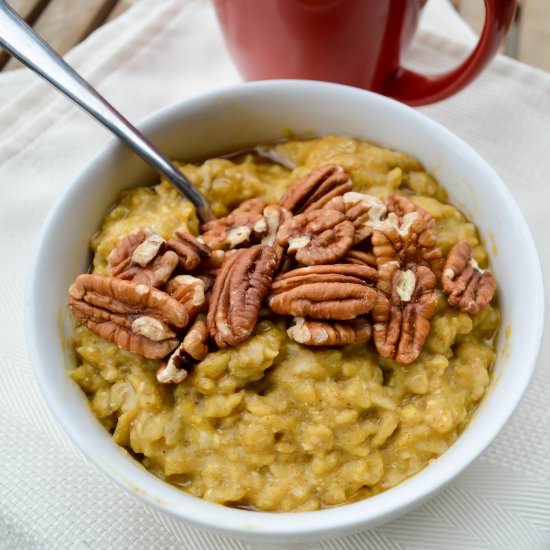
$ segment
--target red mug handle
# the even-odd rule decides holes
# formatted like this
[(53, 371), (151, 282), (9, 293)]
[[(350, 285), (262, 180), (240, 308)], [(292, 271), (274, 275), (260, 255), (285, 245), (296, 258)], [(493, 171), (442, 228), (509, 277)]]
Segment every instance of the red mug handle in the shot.
[(383, 93), (410, 105), (416, 106), (435, 102), (443, 99), (461, 90), (479, 74), (496, 53), (512, 22), (518, 0), (485, 0), (485, 9), (486, 13), (484, 26), (477, 46), (468, 58), (457, 68), (441, 75), (430, 76), (423, 75), (400, 66), (395, 73), (385, 85)]

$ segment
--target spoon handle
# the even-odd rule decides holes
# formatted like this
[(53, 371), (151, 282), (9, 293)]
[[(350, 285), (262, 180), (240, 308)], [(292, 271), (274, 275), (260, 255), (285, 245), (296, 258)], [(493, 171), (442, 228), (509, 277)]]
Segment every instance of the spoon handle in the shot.
[(115, 134), (141, 157), (155, 168), (178, 188), (193, 204), (201, 221), (205, 222), (214, 218), (206, 199), (172, 163), (150, 143), (144, 135), (140, 132), (111, 105), (35, 33), (13, 10), (4, 0), (0, 0), (0, 45), (33, 71), (42, 77)]

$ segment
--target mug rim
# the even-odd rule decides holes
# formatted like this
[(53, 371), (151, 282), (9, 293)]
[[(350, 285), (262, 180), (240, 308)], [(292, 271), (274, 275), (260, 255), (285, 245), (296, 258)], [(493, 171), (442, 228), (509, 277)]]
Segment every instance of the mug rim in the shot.
[[(311, 512), (265, 512), (234, 509), (193, 497), (157, 478), (150, 479), (134, 471), (127, 477), (95, 459), (91, 444), (65, 414), (63, 405), (56, 401), (51, 391), (41, 347), (37, 337), (40, 313), (35, 310), (37, 292), (41, 292), (40, 267), (45, 260), (49, 234), (70, 204), (79, 198), (80, 189), (88, 185), (95, 172), (125, 146), (114, 138), (88, 164), (59, 197), (43, 224), (36, 244), (25, 296), (25, 327), (34, 371), (42, 393), (55, 417), (78, 447), (112, 479), (131, 493), (136, 494), (157, 508), (200, 527), (220, 530), (228, 534), (286, 538), (301, 536), (333, 536), (366, 523), (371, 527), (423, 501), (442, 488), (477, 458), (502, 429), (523, 396), (534, 370), (542, 339), (544, 312), (544, 294), (541, 266), (531, 232), (517, 204), (499, 176), (476, 151), (442, 125), (405, 105), (375, 93), (339, 84), (297, 80), (273, 80), (239, 84), (222, 88), (170, 105), (146, 117), (138, 126), (146, 134), (165, 131), (171, 120), (179, 120), (213, 102), (228, 101), (277, 92), (291, 94), (299, 90), (315, 93), (362, 95), (375, 104), (398, 111), (400, 116), (410, 118), (414, 123), (426, 126), (435, 139), (440, 136), (460, 151), (469, 162), (477, 164), (487, 176), (488, 184), (505, 200), (513, 214), (513, 220), (524, 239), (523, 257), (528, 266), (529, 285), (532, 292), (541, 297), (538, 309), (533, 312), (531, 341), (526, 344), (524, 369), (519, 372), (514, 400), (500, 405), (499, 412), (484, 429), (484, 437), (470, 438), (467, 453), (456, 445), (468, 435), (468, 429), (434, 463), (387, 491), (360, 501)], [(125, 462), (134, 460), (123, 456)]]

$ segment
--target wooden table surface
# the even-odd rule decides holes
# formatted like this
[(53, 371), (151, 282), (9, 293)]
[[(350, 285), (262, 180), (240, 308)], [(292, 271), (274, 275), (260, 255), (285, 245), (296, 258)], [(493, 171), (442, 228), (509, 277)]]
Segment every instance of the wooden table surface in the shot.
[[(97, 28), (123, 12), (132, 3), (140, 0), (8, 0), (9, 4), (57, 51), (63, 55)], [(504, 50), (506, 54), (550, 72), (550, 0), (519, 0), (520, 4), (513, 29), (509, 34)], [(480, 0), (451, 0), (456, 9), (477, 32), (481, 29), (484, 19), (484, 2)], [(19, 62), (0, 49), (0, 70), (10, 70), (21, 66)]]
[[(127, 9), (132, 2), (131, 0), (7, 0), (9, 4), (58, 52), (63, 54), (80, 42), (101, 25), (111, 20)], [(10, 70), (21, 67), (20, 63), (0, 48), (0, 70)]]
[[(514, 26), (508, 36), (505, 48), (505, 53), (526, 63), (550, 72), (550, 0), (519, 0), (519, 6), (516, 14)], [(457, 10), (474, 29), (479, 34), (484, 21), (484, 2), (480, 0), (452, 0)]]

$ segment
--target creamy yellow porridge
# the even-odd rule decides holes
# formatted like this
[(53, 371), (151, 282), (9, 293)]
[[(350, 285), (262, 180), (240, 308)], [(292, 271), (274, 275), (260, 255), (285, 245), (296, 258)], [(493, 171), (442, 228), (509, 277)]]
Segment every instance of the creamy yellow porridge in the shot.
[[(471, 314), (450, 304), (451, 295), (437, 282), (429, 333), (417, 358), (405, 365), (380, 354), (372, 339), (336, 347), (302, 345), (289, 336), (290, 317), (272, 315), (264, 305), (252, 335), (237, 345), (222, 347), (210, 343), (207, 357), (187, 364), (188, 375), (180, 383), (160, 384), (156, 375), (162, 361), (127, 351), (80, 324), (75, 330), (74, 343), (79, 363), (70, 374), (88, 396), (92, 411), (120, 444), (155, 475), (191, 494), (221, 504), (270, 511), (296, 511), (315, 510), (364, 498), (388, 489), (421, 470), (447, 450), (465, 428), (488, 387), (495, 358), (494, 339), (501, 318), (495, 300)], [(433, 234), (444, 259), (458, 242), (468, 244), (477, 274), (487, 268), (488, 257), (475, 226), (457, 209), (448, 203), (445, 190), (413, 157), (342, 136), (277, 144), (277, 154), (296, 166), (292, 170), (249, 154), (236, 160), (210, 159), (201, 165), (181, 164), (182, 171), (209, 199), (217, 216), (225, 216), (246, 199), (259, 197), (269, 204), (277, 203), (292, 184), (313, 169), (328, 164), (339, 165), (351, 177), (353, 191), (382, 199), (389, 195), (404, 196), (434, 218)], [(93, 274), (111, 276), (109, 256), (121, 238), (144, 226), (168, 240), (179, 230), (197, 234), (200, 226), (191, 206), (165, 181), (152, 187), (140, 187), (125, 191), (92, 240)], [(379, 323), (369, 320), (375, 331)]]

